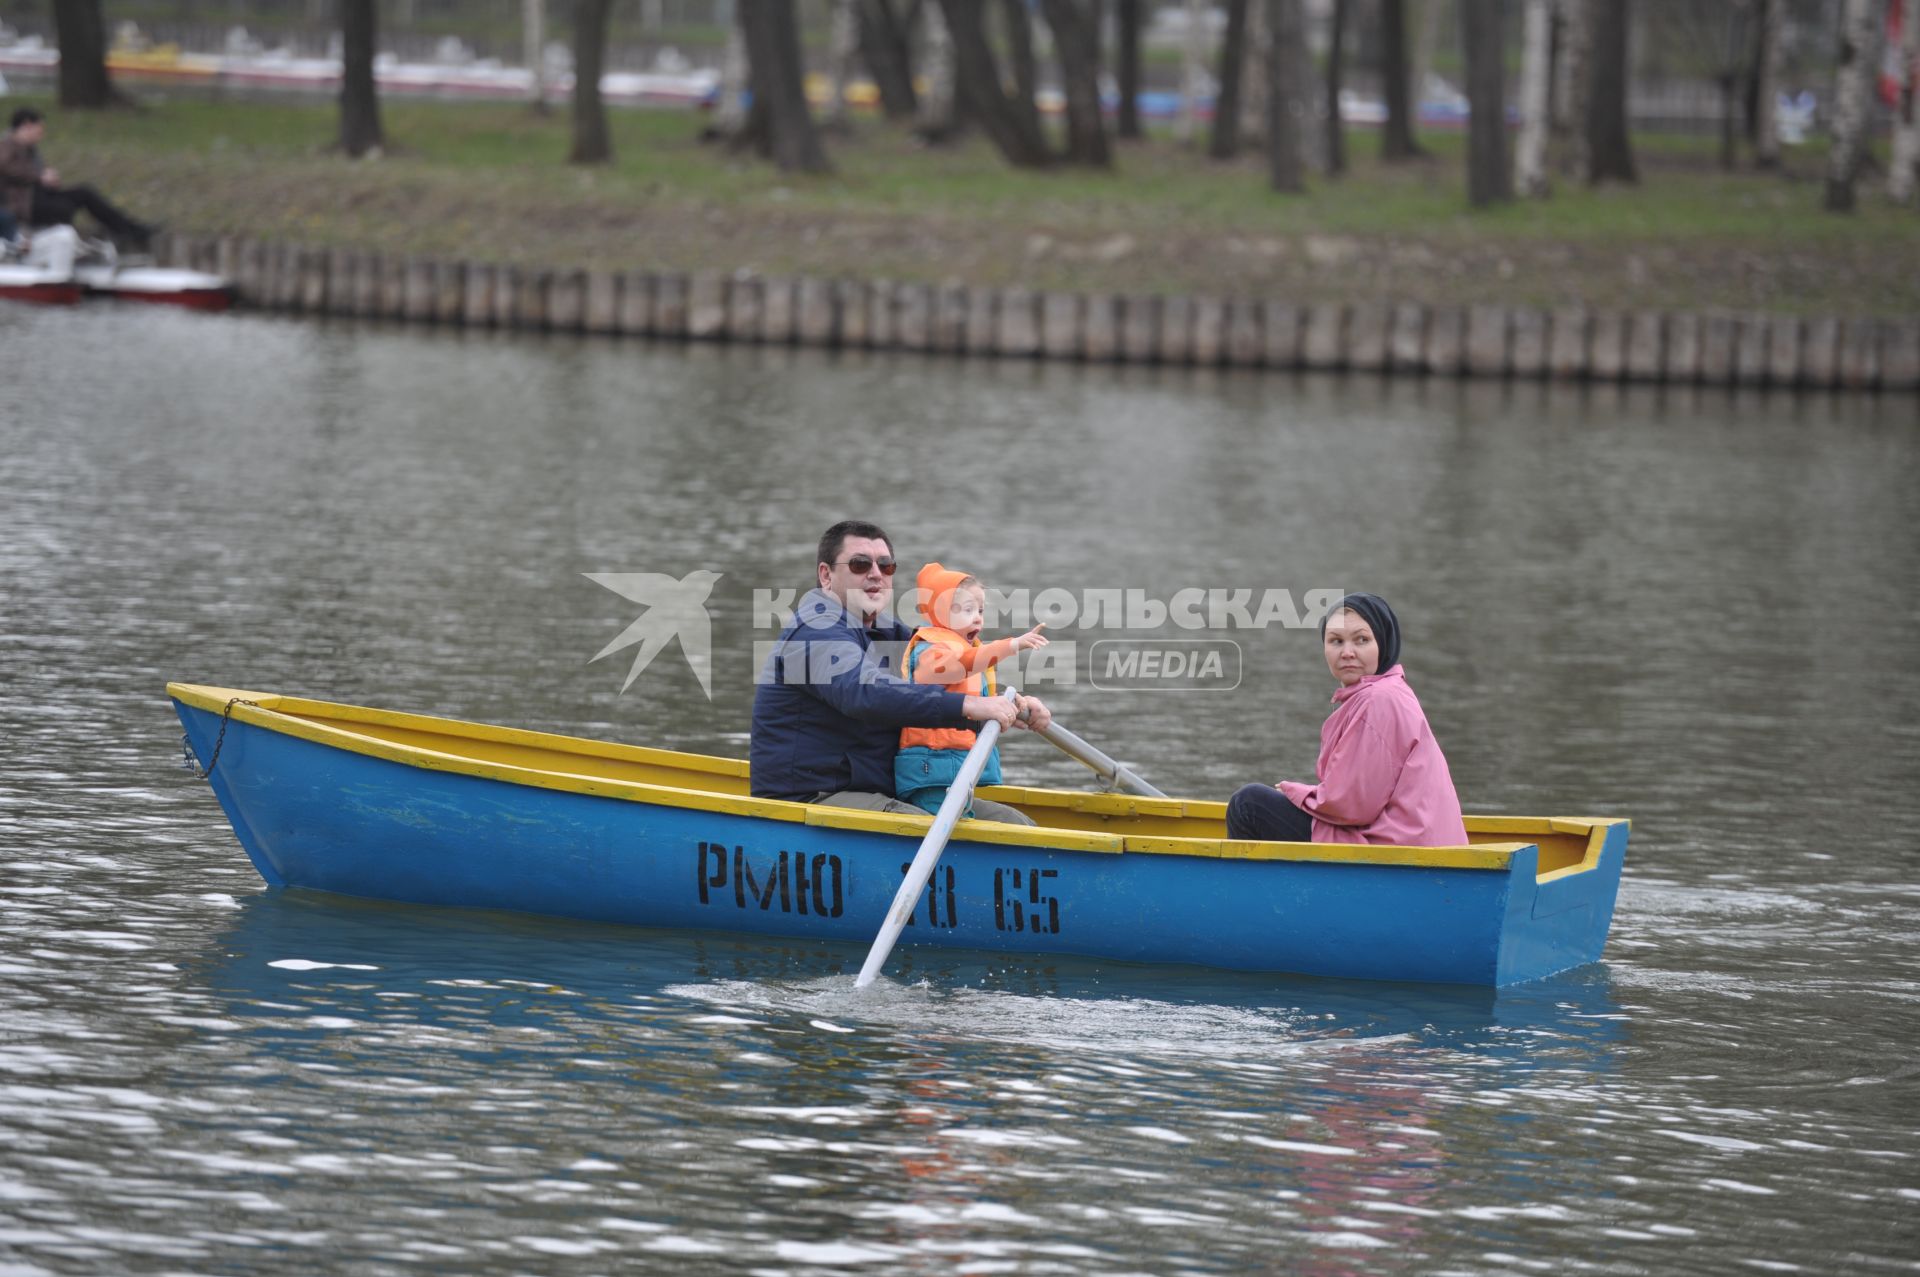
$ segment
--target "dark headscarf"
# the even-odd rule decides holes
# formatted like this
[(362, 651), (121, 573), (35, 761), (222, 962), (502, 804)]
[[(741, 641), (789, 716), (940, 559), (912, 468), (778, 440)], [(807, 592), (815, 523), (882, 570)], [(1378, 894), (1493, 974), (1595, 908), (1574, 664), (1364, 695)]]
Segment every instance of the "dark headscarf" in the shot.
[(1373, 633), (1379, 652), (1379, 661), (1375, 673), (1384, 673), (1400, 661), (1400, 631), (1396, 615), (1384, 599), (1369, 593), (1349, 593), (1327, 611), (1320, 624), (1320, 631), (1323, 639), (1328, 620), (1336, 613), (1344, 609), (1353, 611), (1365, 621)]

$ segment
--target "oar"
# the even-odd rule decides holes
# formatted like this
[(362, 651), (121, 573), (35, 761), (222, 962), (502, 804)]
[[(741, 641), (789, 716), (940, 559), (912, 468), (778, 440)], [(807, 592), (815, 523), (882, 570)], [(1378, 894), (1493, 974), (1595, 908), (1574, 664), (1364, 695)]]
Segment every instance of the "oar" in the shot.
[[(886, 919), (870, 949), (856, 982), (857, 989), (870, 985), (885, 962), (914, 909), (917, 898), (927, 882), (958, 820), (969, 804), (979, 776), (1001, 731), (998, 721), (988, 721), (978, 729), (977, 736), (919, 848), (893, 900)], [(1005, 689), (1009, 698), (1015, 694), (1011, 685)]]
[(1108, 788), (1120, 788), (1140, 796), (1163, 798), (1167, 796), (1131, 770), (1094, 747), (1076, 734), (1055, 722), (1037, 733), (1069, 756), (1091, 769), (1107, 783)]

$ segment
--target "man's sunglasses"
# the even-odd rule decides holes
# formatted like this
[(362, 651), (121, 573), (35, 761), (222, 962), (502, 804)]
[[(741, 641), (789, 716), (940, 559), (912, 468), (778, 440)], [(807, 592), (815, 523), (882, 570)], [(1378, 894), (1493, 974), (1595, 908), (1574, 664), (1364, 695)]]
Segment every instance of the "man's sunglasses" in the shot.
[(867, 555), (855, 555), (844, 561), (844, 565), (856, 576), (864, 576), (877, 564), (883, 576), (892, 577), (895, 573), (898, 563), (890, 556), (881, 556), (877, 559)]

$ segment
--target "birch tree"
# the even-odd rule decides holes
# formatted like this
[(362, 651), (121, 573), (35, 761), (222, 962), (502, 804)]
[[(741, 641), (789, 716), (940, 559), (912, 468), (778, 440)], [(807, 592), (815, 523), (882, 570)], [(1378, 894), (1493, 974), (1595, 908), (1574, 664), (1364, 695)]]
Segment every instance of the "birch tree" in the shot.
[(1585, 177), (1587, 169), (1587, 116), (1590, 93), (1592, 24), (1591, 0), (1557, 0), (1556, 13), (1558, 28), (1557, 66), (1553, 80), (1553, 148), (1561, 172)]
[(939, 3), (928, 3), (924, 9), (925, 22), (922, 49), (922, 74), (927, 89), (919, 100), (916, 132), (929, 141), (944, 141), (954, 136), (958, 127), (958, 78), (952, 34), (944, 6)]
[(829, 18), (829, 73), (830, 89), (826, 120), (827, 126), (841, 132), (849, 127), (848, 89), (853, 73), (853, 66), (858, 48), (858, 22), (855, 10), (857, 0), (832, 0)]
[(1523, 48), (1519, 102), (1521, 125), (1515, 156), (1515, 184), (1522, 197), (1542, 198), (1550, 192), (1547, 164), (1547, 149), (1551, 128), (1550, 77), (1551, 72), (1553, 0), (1525, 0), (1523, 23)]
[(1841, 38), (1836, 70), (1833, 119), (1825, 188), (1824, 208), (1834, 212), (1852, 212), (1856, 206), (1855, 185), (1860, 165), (1871, 99), (1875, 21), (1879, 7), (1875, 0), (1843, 0)]
[(739, 134), (745, 127), (747, 114), (748, 62), (745, 38), (736, 10), (735, 20), (729, 26), (722, 57), (721, 74), (712, 133), (729, 139)]
[(1905, 0), (1902, 10), (1900, 61), (1901, 82), (1895, 113), (1893, 146), (1890, 160), (1888, 194), (1895, 202), (1903, 205), (1912, 201), (1920, 168), (1920, 7), (1911, 0)]

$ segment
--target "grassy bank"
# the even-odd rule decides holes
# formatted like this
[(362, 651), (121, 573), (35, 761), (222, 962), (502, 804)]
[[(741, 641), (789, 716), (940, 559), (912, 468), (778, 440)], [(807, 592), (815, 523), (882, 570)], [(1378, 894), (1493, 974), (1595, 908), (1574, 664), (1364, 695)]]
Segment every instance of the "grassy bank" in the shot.
[(537, 118), (518, 104), (387, 103), (391, 155), (354, 164), (327, 152), (335, 120), (330, 103), (153, 101), (144, 112), (54, 113), (46, 152), (71, 180), (92, 181), (140, 213), (195, 232), (228, 232), (525, 264), (868, 276), (1114, 292), (1179, 291), (1317, 300), (1362, 299), (1687, 308), (1723, 307), (1892, 315), (1920, 311), (1920, 213), (1887, 206), (1876, 179), (1851, 218), (1820, 212), (1819, 152), (1794, 152), (1785, 175), (1723, 174), (1713, 164), (1712, 139), (1641, 139), (1642, 184), (1593, 190), (1563, 182), (1552, 198), (1474, 214), (1465, 210), (1458, 135), (1428, 134), (1434, 161), (1396, 168), (1375, 163), (1373, 134), (1351, 134), (1355, 172), (1292, 199), (1268, 194), (1257, 163), (1215, 164), (1164, 139), (1122, 148), (1115, 174), (1013, 172), (982, 142), (932, 151), (869, 118), (833, 146), (836, 176), (796, 179), (697, 141), (700, 119), (677, 111), (619, 111), (612, 116), (618, 163), (594, 170), (568, 167), (565, 112)]

